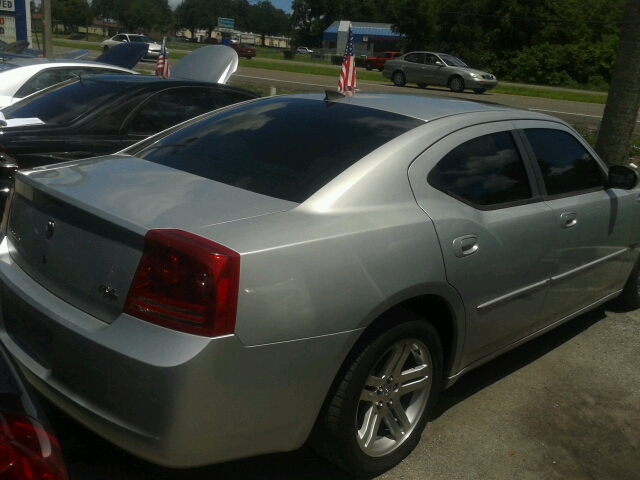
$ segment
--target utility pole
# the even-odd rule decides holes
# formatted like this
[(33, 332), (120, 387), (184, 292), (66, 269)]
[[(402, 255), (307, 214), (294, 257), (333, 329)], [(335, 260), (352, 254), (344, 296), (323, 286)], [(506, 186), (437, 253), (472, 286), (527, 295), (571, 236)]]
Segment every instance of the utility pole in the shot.
[(43, 29), (44, 56), (49, 59), (53, 59), (52, 31), (51, 4), (51, 0), (42, 0)]

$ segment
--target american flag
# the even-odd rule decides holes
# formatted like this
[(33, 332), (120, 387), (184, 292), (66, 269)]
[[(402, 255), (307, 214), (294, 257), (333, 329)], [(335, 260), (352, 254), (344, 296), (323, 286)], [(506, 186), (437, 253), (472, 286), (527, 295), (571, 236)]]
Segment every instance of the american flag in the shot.
[(170, 69), (166, 51), (165, 44), (165, 39), (163, 38), (161, 50), (158, 58), (157, 65), (155, 71), (156, 76), (160, 76), (162, 78), (169, 78), (170, 74)]
[(352, 97), (354, 95), (356, 86), (356, 74), (354, 50), (352, 28), (351, 30), (351, 25), (349, 25), (347, 46), (344, 53), (343, 62), (338, 87), (338, 91), (346, 96)]

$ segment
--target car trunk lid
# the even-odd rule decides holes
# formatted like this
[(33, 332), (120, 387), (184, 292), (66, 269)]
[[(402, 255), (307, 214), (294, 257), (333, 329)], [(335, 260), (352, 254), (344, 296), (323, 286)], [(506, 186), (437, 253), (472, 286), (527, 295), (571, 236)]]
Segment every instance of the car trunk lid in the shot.
[(130, 284), (142, 254), (145, 233), (152, 228), (175, 228), (188, 231), (204, 226), (243, 219), (291, 209), (298, 204), (261, 195), (132, 157), (110, 156), (18, 173), (8, 226), (11, 256), (22, 269), (41, 285), (59, 297), (86, 312), (110, 324), (122, 311)]

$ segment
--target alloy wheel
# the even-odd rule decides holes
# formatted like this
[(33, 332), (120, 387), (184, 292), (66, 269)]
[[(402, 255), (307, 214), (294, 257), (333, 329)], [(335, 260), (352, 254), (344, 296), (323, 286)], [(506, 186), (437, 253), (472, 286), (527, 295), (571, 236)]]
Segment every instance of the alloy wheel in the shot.
[(396, 450), (410, 435), (423, 414), (428, 401), (433, 379), (433, 365), (431, 355), (427, 347), (421, 341), (414, 339), (404, 339), (397, 342), (382, 355), (368, 376), (361, 394), (356, 413), (356, 435), (358, 445), (365, 454), (374, 457), (386, 456)]

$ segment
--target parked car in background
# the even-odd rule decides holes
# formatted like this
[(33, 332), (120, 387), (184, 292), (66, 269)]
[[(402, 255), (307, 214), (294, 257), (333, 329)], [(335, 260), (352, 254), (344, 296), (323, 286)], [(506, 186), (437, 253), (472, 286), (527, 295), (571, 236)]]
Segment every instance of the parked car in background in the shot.
[(28, 48), (30, 44), (28, 41), (19, 41), (9, 44), (1, 40), (0, 41), (0, 59), (14, 56), (19, 57), (25, 56), (30, 57), (43, 58), (43, 52), (35, 49)]
[(0, 207), (4, 203), (13, 174), (17, 168), (26, 168), (116, 152), (169, 127), (202, 114), (231, 104), (257, 98), (252, 92), (215, 83), (225, 83), (237, 67), (237, 54), (226, 46), (207, 46), (190, 53), (172, 67), (172, 77), (168, 79), (143, 75), (102, 75), (76, 78), (36, 93), (0, 111)]
[(230, 43), (228, 46), (234, 49), (239, 57), (249, 59), (249, 60), (256, 56), (256, 49), (245, 44), (239, 43)]
[(92, 430), (134, 454), (165, 466), (186, 467), (299, 448), (307, 440), (321, 455), (355, 475), (375, 477), (401, 461), (416, 446), (441, 389), (500, 354), (618, 296), (631, 308), (640, 307), (639, 277), (640, 205), (637, 173), (623, 166), (606, 167), (586, 142), (563, 121), (539, 113), (450, 99), (369, 94), (335, 102), (318, 95), (271, 97), (231, 106), (181, 124), (113, 155), (18, 172), (2, 228), (7, 235), (0, 246), (0, 291), (2, 295), (1, 341), (41, 393)]
[(299, 46), (298, 48), (297, 46), (296, 53), (299, 54), (312, 54), (313, 52), (313, 50), (308, 48), (308, 47), (303, 46)]
[(90, 75), (111, 74), (137, 74), (132, 69), (147, 52), (147, 46), (143, 44), (121, 44), (99, 56), (94, 63), (80, 60), (44, 59), (13, 59), (9, 61), (0, 63), (0, 108), (10, 105), (33, 93), (73, 78), (85, 78)]
[(402, 52), (382, 52), (372, 56), (365, 58), (365, 66), (366, 70), (370, 71), (375, 68), (381, 71), (384, 69), (384, 66), (387, 61), (402, 55)]
[(481, 94), (496, 87), (498, 82), (493, 74), (468, 67), (463, 61), (451, 55), (441, 53), (423, 52), (410, 52), (400, 57), (386, 62), (383, 72), (383, 76), (393, 81), (396, 86), (404, 86), (408, 83), (415, 83), (421, 88), (425, 88), (429, 85), (448, 87), (452, 91), (460, 93), (466, 89), (472, 89), (476, 94)]
[(0, 344), (0, 477), (4, 480), (24, 480), (28, 479), (67, 480), (67, 475), (59, 443), (52, 431), (45, 413), (33, 391), (24, 378), (21, 372), (11, 361), (4, 348)]
[[(147, 59), (158, 59), (162, 45), (156, 42), (148, 36), (139, 34), (118, 34), (110, 39), (104, 40), (101, 45), (102, 52), (104, 52), (118, 44), (125, 42), (145, 43), (149, 45), (148, 51), (144, 58)], [(167, 55), (169, 52), (167, 49)]]

